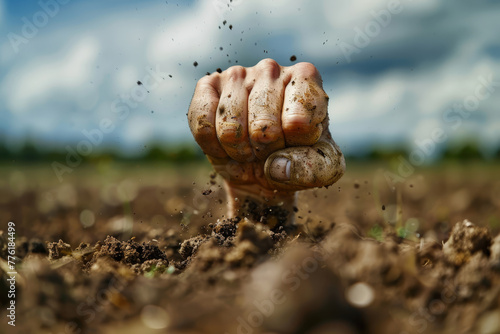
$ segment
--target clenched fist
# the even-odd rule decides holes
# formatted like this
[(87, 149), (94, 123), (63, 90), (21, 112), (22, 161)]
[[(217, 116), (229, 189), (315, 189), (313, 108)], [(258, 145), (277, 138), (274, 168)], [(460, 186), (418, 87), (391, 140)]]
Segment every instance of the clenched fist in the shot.
[(194, 137), (218, 173), (224, 178), (228, 195), (228, 216), (255, 216), (255, 207), (266, 217), (266, 212), (282, 212), (291, 220), (296, 190), (332, 185), (343, 175), (345, 168), (344, 157), (330, 135), (327, 107), (329, 98), (322, 88), (322, 79), (316, 68), (311, 63), (300, 63), (285, 68), (272, 59), (264, 59), (255, 66), (248, 68), (234, 66), (221, 73), (214, 73), (199, 80), (188, 113), (189, 126)]

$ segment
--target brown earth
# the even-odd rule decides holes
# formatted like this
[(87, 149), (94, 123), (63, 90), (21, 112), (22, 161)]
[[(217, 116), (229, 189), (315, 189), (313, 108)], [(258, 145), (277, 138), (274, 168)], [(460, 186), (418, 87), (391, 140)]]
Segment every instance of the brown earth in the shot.
[[(0, 304), (0, 333), (7, 333), (336, 333), (500, 333), (500, 177), (497, 166), (482, 164), (445, 165), (416, 171), (402, 183), (389, 184), (384, 175), (386, 166), (353, 164), (339, 183), (327, 188), (300, 192), (296, 213), (298, 230), (291, 233), (246, 219), (225, 219), (223, 194), (218, 179), (210, 178), (208, 167), (188, 167), (113, 165), (82, 167), (62, 184), (44, 166), (4, 168), (0, 185)], [(16, 327), (9, 327), (7, 315), (9, 281), (7, 224), (14, 221), (16, 232)]]

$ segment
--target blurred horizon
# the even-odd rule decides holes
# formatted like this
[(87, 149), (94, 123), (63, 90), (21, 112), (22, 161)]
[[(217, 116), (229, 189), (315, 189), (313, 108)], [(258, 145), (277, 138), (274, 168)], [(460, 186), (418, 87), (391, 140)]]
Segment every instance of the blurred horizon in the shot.
[[(189, 141), (179, 142), (167, 145), (162, 142), (150, 142), (144, 145), (141, 151), (127, 152), (117, 147), (101, 145), (98, 150), (93, 151), (89, 154), (82, 154), (68, 144), (65, 149), (50, 144), (42, 145), (28, 138), (21, 146), (17, 146), (15, 150), (11, 150), (0, 140), (0, 163), (9, 161), (20, 162), (57, 162), (69, 165), (66, 161), (68, 155), (72, 159), (79, 159), (83, 162), (93, 162), (110, 159), (124, 162), (128, 161), (175, 162), (188, 162), (206, 160), (203, 152), (196, 143)], [(347, 152), (346, 159), (353, 161), (367, 161), (394, 160), (401, 157), (416, 166), (427, 165), (444, 161), (462, 160), (467, 161), (481, 160), (488, 161), (500, 161), (500, 147), (492, 154), (486, 155), (479, 144), (473, 140), (469, 140), (458, 143), (453, 143), (437, 148), (431, 160), (426, 154), (425, 147), (413, 148), (406, 144), (399, 143), (389, 147), (377, 144), (366, 146), (362, 152)], [(411, 156), (415, 153), (426, 158), (421, 163), (417, 156)]]
[(107, 150), (126, 156), (146, 156), (151, 145), (168, 151), (180, 145), (194, 146), (185, 116), (196, 81), (206, 73), (234, 65), (253, 66), (263, 58), (273, 58), (285, 67), (304, 60), (315, 64), (323, 77), (325, 90), (330, 96), (331, 133), (347, 157), (370, 157), (374, 151), (410, 153), (421, 149), (428, 163), (468, 146), (487, 159), (498, 157), (500, 150), (500, 42), (497, 37), (500, 3), (492, 1), (469, 3), (431, 0), (411, 1), (286, 1), (207, 0), (203, 1), (89, 1), (45, 0), (27, 3), (10, 0), (0, 0), (0, 30), (4, 37), (0, 42), (0, 143), (4, 155), (21, 153), (27, 145), (41, 152), (65, 152), (67, 145), (75, 151), (84, 140), (93, 155)]

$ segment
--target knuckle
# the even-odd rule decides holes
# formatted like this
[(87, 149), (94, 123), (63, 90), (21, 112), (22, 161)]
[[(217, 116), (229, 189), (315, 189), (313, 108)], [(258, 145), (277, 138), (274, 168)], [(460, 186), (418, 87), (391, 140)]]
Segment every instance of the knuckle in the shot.
[(225, 71), (225, 74), (228, 80), (232, 81), (236, 81), (243, 80), (246, 76), (246, 69), (242, 66), (233, 66), (231, 67)]
[(316, 143), (319, 139), (322, 133), (323, 129), (321, 123), (305, 122), (293, 120), (289, 120), (283, 123), (283, 130), (286, 140), (287, 144), (296, 145), (312, 145)]
[(191, 130), (196, 141), (199, 142), (203, 142), (208, 140), (212, 140), (216, 137), (215, 130), (212, 124), (203, 122), (204, 123), (198, 122)]
[(215, 109), (217, 105), (217, 98), (210, 101), (208, 99), (205, 101), (201, 99), (193, 100), (189, 108), (187, 118), (188, 116), (188, 121), (191, 131), (194, 135), (200, 132), (204, 133), (208, 132), (215, 133), (213, 118), (210, 117), (211, 112), (209, 111)]
[(274, 60), (269, 58), (260, 61), (256, 66), (259, 71), (265, 73), (273, 79), (277, 79), (280, 75), (281, 69), (280, 65)]
[(278, 96), (279, 92), (275, 88), (265, 87), (266, 88), (254, 89), (250, 92), (248, 101), (249, 105), (249, 110), (255, 112), (255, 117), (262, 117), (262, 115), (266, 115), (263, 117), (269, 117), (269, 115), (277, 114), (280, 112), (282, 100), (280, 100)]
[(216, 87), (216, 84), (219, 79), (219, 74), (217, 73), (209, 76), (205, 76), (199, 79), (196, 86), (196, 90), (198, 90), (209, 87), (210, 88)]
[(224, 145), (231, 146), (236, 146), (240, 144), (246, 140), (243, 134), (243, 127), (241, 124), (233, 123), (225, 123), (220, 125), (217, 134), (220, 143)]
[(283, 134), (281, 128), (275, 122), (262, 120), (260, 121), (255, 121), (252, 125), (252, 130), (250, 133), (250, 138), (253, 142), (260, 143), (271, 143), (279, 141), (283, 138)]
[(282, 122), (282, 127), (284, 132), (290, 132), (294, 133), (298, 132), (303, 133), (308, 133), (312, 131), (316, 128), (316, 124), (313, 124), (311, 116), (295, 114), (284, 118)]
[(303, 62), (295, 64), (292, 68), (295, 74), (300, 77), (307, 78), (313, 78), (317, 79), (321, 77), (319, 72), (317, 68), (311, 63), (307, 62)]

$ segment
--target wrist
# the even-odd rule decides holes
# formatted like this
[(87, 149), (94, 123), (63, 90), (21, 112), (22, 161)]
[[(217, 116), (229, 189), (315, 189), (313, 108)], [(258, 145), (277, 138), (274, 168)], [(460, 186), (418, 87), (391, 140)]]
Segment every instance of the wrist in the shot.
[(263, 188), (257, 184), (249, 185), (233, 184), (224, 180), (227, 197), (228, 211), (227, 213), (230, 218), (240, 217), (238, 218), (247, 218), (254, 222), (259, 222), (268, 225), (270, 229), (277, 230), (281, 226), (289, 230), (294, 226), (294, 214), (296, 202), (296, 191), (275, 191)]

